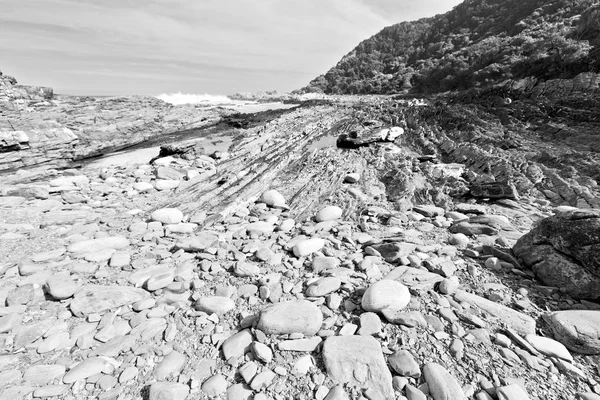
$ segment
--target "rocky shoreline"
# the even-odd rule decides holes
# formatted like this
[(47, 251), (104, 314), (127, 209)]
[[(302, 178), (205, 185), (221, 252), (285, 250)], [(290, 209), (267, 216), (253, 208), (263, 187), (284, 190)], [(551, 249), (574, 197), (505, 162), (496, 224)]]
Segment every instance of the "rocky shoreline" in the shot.
[[(584, 149), (568, 150), (562, 141), (531, 135), (534, 123), (519, 116), (533, 104), (519, 98), (508, 108), (487, 110), (485, 125), (478, 104), (412, 104), (405, 100), (348, 98), (300, 108), (245, 126), (230, 120), (235, 133), (228, 151), (205, 155), (196, 140), (169, 144), (158, 158), (149, 163), (53, 170), (29, 183), (4, 180), (0, 201), (0, 398), (124, 399), (371, 399), (529, 399), (600, 398), (600, 306), (597, 294), (600, 214), (592, 209), (599, 197), (590, 168), (597, 155)], [(582, 162), (568, 171), (552, 166), (578, 151)], [(542, 147), (554, 164), (528, 157)], [(325, 138), (350, 141), (353, 145), (341, 148)], [(582, 275), (591, 286), (583, 292), (578, 280)], [(528, 145), (520, 148), (509, 144), (525, 140)], [(21, 150), (13, 148), (4, 157)]]

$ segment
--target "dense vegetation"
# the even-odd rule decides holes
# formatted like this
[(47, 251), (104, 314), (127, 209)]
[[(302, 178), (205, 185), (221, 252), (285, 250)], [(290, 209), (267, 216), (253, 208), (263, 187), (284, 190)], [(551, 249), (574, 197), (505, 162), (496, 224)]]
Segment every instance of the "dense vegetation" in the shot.
[(312, 81), (302, 90), (306, 92), (323, 92), (331, 94), (384, 94), (405, 92), (430, 93), (489, 86), (506, 80), (533, 77), (541, 80), (572, 77), (582, 72), (600, 72), (600, 0), (466, 0), (448, 13), (412, 22), (404, 22), (388, 27), (361, 43), (332, 69)]

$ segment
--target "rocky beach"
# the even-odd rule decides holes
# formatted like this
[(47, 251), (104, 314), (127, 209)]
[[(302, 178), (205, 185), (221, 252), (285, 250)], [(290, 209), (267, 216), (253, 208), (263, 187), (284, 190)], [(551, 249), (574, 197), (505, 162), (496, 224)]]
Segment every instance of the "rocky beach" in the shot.
[[(508, 105), (495, 95), (472, 97), (433, 97), (418, 101), (395, 96), (326, 96), (291, 109), (252, 114), (169, 104), (150, 98), (60, 98), (51, 89), (16, 86), (5, 77), (0, 92), (0, 399), (255, 399), (368, 399), (449, 400), (600, 399), (600, 203), (597, 143), (600, 78), (588, 74), (570, 82), (556, 81), (525, 90)], [(132, 147), (155, 139), (161, 150), (141, 162)], [(193, 129), (205, 129), (206, 135), (166, 137)], [(119, 158), (93, 159), (120, 150)], [(584, 107), (578, 100), (584, 94), (589, 100)]]

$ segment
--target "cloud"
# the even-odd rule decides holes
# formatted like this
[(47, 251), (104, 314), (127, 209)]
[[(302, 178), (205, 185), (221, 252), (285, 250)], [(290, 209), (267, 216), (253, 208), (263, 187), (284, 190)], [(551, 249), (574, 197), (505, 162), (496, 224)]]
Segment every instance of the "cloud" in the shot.
[(58, 92), (84, 93), (111, 90), (118, 95), (129, 89), (141, 94), (184, 91), (225, 93), (274, 89), (289, 90), (303, 86), (312, 78), (324, 72), (361, 41), (402, 17), (441, 11), (449, 9), (459, 1), (451, 0), (422, 0), (418, 2), (391, 0), (305, 0), (301, 1), (259, 0), (4, 0), (0, 19), (0, 54), (8, 54), (0, 68), (24, 82), (34, 84), (59, 83)]

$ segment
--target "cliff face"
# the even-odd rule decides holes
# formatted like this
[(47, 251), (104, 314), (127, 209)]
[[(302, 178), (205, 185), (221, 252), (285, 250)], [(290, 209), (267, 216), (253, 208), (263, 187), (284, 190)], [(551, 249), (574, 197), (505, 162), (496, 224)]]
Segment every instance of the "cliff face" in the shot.
[(302, 91), (349, 94), (374, 93), (385, 94), (409, 91), (417, 93), (433, 93), (474, 88), (485, 88), (510, 80), (531, 78), (537, 82), (552, 79), (568, 79), (584, 72), (600, 72), (600, 0), (467, 0), (446, 14), (411, 22), (405, 22), (384, 28), (381, 32), (362, 42), (329, 71), (310, 82)]

